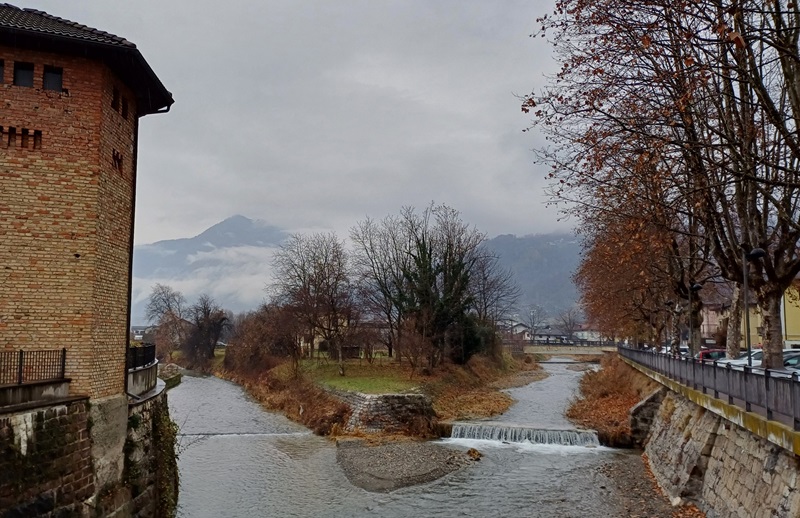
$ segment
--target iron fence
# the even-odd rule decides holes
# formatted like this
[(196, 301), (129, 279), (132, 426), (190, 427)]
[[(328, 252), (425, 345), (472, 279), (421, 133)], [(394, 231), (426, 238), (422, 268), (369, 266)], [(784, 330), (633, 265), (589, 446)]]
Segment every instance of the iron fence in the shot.
[(145, 344), (137, 347), (129, 347), (127, 350), (127, 369), (131, 370), (147, 366), (153, 363), (156, 359), (155, 344)]
[(789, 425), (795, 430), (800, 430), (800, 386), (798, 372), (777, 371), (754, 368), (746, 366), (733, 368), (731, 364), (697, 360), (689, 358), (677, 358), (669, 355), (619, 347), (618, 351), (620, 355), (663, 375), (683, 385), (725, 401), (748, 412), (754, 412), (764, 415), (767, 419), (779, 421)]
[(36, 350), (0, 351), (0, 385), (17, 385), (25, 383), (65, 379), (66, 349), (57, 350)]

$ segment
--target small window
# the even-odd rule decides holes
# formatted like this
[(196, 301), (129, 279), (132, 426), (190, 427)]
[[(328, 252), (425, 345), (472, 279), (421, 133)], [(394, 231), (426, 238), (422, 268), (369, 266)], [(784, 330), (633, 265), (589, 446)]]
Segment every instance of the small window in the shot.
[(128, 116), (128, 99), (123, 97), (121, 101), (121, 114), (123, 118), (127, 120)]
[(33, 63), (15, 62), (14, 65), (14, 85), (26, 87), (33, 87), (33, 81), (34, 67)]
[(40, 130), (34, 130), (34, 149), (41, 149), (42, 145), (42, 131)]
[(63, 71), (61, 67), (46, 66), (44, 67), (43, 84), (43, 89), (61, 92), (63, 87)]
[(112, 91), (112, 97), (111, 106), (115, 111), (119, 111), (120, 105), (120, 93), (119, 91), (115, 86)]
[(0, 84), (3, 84), (4, 82), (4, 61), (2, 60), (0, 60)]

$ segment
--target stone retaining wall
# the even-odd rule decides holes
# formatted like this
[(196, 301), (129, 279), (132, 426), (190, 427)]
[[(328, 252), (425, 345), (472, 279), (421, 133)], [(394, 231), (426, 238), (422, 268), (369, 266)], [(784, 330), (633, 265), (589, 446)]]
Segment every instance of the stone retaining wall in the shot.
[[(80, 517), (97, 516), (117, 518), (134, 517), (172, 516), (177, 498), (177, 466), (174, 447), (174, 425), (169, 419), (165, 390), (159, 394), (139, 404), (128, 406), (123, 399), (121, 431), (100, 423), (97, 417), (99, 402), (87, 398), (61, 403), (44, 404), (37, 408), (0, 415), (0, 517)], [(118, 450), (109, 446), (110, 436), (118, 433), (125, 445)], [(105, 429), (104, 435), (97, 431), (101, 428)]]
[(83, 501), (95, 493), (94, 476), (88, 427), (89, 406), (87, 398), (65, 404), (59, 404), (3, 415), (0, 419), (0, 515), (10, 517), (41, 516), (59, 509), (69, 516), (83, 507)]
[(800, 493), (798, 485), (798, 473), (800, 466), (797, 456), (734, 424), (673, 392), (668, 391), (656, 412), (645, 449), (655, 478), (674, 503), (684, 500), (694, 502), (711, 518), (731, 517), (744, 518), (758, 518), (765, 517), (792, 518), (800, 516)]
[(331, 394), (351, 408), (351, 415), (345, 428), (349, 432), (357, 430), (369, 433), (384, 432), (404, 432), (416, 429), (422, 426), (429, 430), (431, 422), (435, 417), (430, 398), (422, 394), (368, 394), (353, 392), (330, 390)]

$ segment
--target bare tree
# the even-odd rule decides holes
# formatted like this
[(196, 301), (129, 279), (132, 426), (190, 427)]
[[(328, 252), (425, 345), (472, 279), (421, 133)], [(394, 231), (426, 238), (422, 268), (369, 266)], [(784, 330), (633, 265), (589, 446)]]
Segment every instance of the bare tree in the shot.
[(157, 324), (155, 337), (158, 354), (162, 356), (166, 354), (172, 360), (173, 352), (183, 347), (188, 337), (188, 323), (185, 319), (187, 310), (185, 298), (182, 293), (167, 285), (158, 283), (153, 287), (145, 309), (145, 315), (148, 321)]
[(557, 315), (556, 319), (559, 330), (565, 335), (566, 335), (568, 340), (572, 340), (576, 331), (580, 325), (580, 317), (581, 313), (578, 308), (573, 307), (564, 310)]
[(313, 334), (331, 345), (338, 353), (339, 374), (345, 375), (342, 347), (349, 334), (356, 332), (360, 318), (360, 311), (355, 284), (351, 280), (348, 254), (334, 233), (316, 233), (309, 235), (293, 234), (274, 256), (275, 282), (273, 286), (277, 301), (291, 308)]
[(383, 336), (390, 358), (400, 333), (402, 318), (401, 307), (398, 303), (403, 285), (403, 270), (408, 267), (408, 237), (402, 222), (395, 216), (388, 216), (379, 222), (368, 218), (351, 229), (350, 236), (355, 246), (353, 257), (353, 263), (366, 307), (366, 311), (385, 324), (387, 331)]
[(484, 246), (480, 246), (470, 277), (470, 290), (473, 301), (473, 307), (479, 320), (486, 323), (494, 328), (498, 320), (508, 315), (515, 305), (521, 291), (515, 280), (513, 272), (500, 266), (498, 257)]
[(526, 309), (525, 316), (526, 323), (529, 327), (531, 335), (531, 339), (534, 340), (539, 330), (544, 328), (546, 326), (547, 312), (543, 307), (537, 304), (533, 304)]
[(189, 334), (185, 349), (190, 359), (206, 362), (214, 358), (214, 350), (224, 330), (228, 324), (228, 318), (225, 311), (208, 294), (201, 294), (195, 304), (189, 308), (189, 312), (193, 326)]

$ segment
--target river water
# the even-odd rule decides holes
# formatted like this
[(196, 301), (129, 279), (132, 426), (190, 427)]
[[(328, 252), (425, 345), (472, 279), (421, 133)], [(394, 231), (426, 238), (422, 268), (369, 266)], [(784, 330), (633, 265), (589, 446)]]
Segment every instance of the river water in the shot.
[[(628, 516), (611, 490), (608, 479), (596, 470), (603, 464), (625, 461), (632, 453), (601, 447), (520, 444), (447, 438), (441, 442), (458, 449), (478, 448), (484, 455), (481, 461), (432, 483), (401, 489), (388, 494), (371, 493), (351, 485), (337, 464), (335, 445), (278, 414), (266, 412), (237, 385), (216, 378), (185, 375), (181, 384), (168, 393), (172, 416), (180, 427), (180, 487), (179, 516), (190, 518), (219, 517), (415, 517), (463, 516), (468, 517), (605, 517)], [(550, 378), (508, 392), (520, 402), (494, 421), (552, 428), (571, 428), (562, 413), (576, 389), (580, 373), (570, 371), (563, 365), (546, 365)]]

